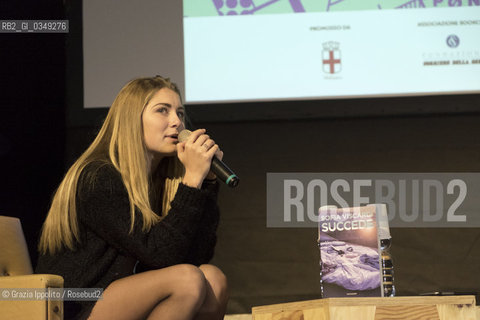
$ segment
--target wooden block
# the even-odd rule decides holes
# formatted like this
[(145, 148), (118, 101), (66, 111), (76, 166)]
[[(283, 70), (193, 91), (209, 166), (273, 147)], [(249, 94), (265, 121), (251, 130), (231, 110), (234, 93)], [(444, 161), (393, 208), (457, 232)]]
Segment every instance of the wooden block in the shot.
[(361, 320), (455, 320), (477, 320), (477, 310), (474, 296), (445, 296), (441, 297), (406, 297), (384, 298), (332, 298), (288, 303), (256, 307), (252, 308), (252, 314), (253, 320), (348, 320), (352, 319)]
[(413, 305), (408, 307), (402, 306), (381, 306), (376, 308), (375, 313), (374, 319), (377, 320), (409, 319), (421, 319), (440, 320), (438, 311), (436, 305)]

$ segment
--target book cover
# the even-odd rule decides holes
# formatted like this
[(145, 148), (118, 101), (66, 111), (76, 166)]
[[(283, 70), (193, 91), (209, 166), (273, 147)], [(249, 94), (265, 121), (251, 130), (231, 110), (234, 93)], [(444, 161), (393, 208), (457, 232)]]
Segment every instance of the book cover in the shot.
[(320, 252), (320, 264), (321, 268), (320, 279), (323, 298), (338, 297), (382, 297), (382, 292), (381, 282), (382, 278), (380, 260), (377, 224), (375, 206), (370, 206), (346, 208), (339, 208), (328, 206), (319, 208), (319, 233), (318, 244)]

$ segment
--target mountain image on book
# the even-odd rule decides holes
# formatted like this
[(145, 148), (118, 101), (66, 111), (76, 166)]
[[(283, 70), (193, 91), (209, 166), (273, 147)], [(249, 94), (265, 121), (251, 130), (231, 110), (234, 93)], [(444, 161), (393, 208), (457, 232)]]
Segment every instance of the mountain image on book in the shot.
[(318, 244), (320, 252), (320, 264), (321, 268), (320, 279), (323, 298), (338, 297), (382, 297), (380, 260), (375, 207), (370, 206), (347, 208), (338, 208), (329, 206), (319, 208), (319, 233)]

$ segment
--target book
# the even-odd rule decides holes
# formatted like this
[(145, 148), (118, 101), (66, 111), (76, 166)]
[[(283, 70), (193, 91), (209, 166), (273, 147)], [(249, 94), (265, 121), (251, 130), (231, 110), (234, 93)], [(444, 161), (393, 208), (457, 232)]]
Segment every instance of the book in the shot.
[(327, 206), (319, 208), (319, 231), (318, 244), (320, 252), (320, 263), (321, 269), (320, 278), (322, 298), (341, 297), (383, 297), (381, 258), (376, 213), (376, 205), (359, 207), (339, 208), (332, 206)]

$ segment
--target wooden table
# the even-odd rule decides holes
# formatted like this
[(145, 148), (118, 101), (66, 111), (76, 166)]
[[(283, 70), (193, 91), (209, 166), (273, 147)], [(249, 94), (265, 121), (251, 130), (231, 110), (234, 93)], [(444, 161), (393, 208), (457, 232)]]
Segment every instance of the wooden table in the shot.
[(442, 296), (440, 297), (405, 297), (383, 298), (331, 298), (262, 306), (252, 308), (252, 314), (253, 320), (394, 320), (398, 319), (407, 320), (477, 320), (477, 310), (474, 296)]

